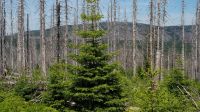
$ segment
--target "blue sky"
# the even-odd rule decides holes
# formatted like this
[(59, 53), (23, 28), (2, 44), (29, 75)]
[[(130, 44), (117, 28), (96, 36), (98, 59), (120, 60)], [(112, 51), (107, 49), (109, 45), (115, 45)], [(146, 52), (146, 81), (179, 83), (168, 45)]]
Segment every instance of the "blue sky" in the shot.
[[(167, 11), (167, 25), (180, 25), (181, 7), (181, 0), (168, 0)], [(39, 29), (39, 0), (25, 0), (25, 6), (26, 12), (24, 13), (29, 13), (30, 15), (30, 22), (31, 30), (35, 30)], [(138, 17), (137, 21), (140, 23), (148, 23), (149, 19), (149, 0), (137, 0), (138, 2)], [(185, 0), (185, 24), (190, 25), (188, 24), (192, 24), (195, 20), (195, 13), (197, 0)], [(119, 5), (120, 5), (120, 21), (123, 21), (124, 19), (124, 10), (126, 10), (127, 14), (128, 21), (131, 21), (131, 13), (132, 9), (131, 8), (132, 4), (132, 0), (117, 0)], [(46, 0), (46, 18), (47, 22), (46, 27), (49, 28), (50, 26), (50, 22), (52, 7), (53, 3), (57, 0)], [(101, 11), (104, 15), (105, 18), (103, 19), (105, 22), (107, 15), (107, 11), (110, 1), (111, 0), (101, 0)], [(13, 0), (14, 2), (14, 6), (13, 6), (15, 14), (15, 21), (17, 21), (16, 16), (17, 18), (17, 0)], [(75, 7), (76, 1), (77, 0), (69, 0), (69, 4), (71, 7)], [(6, 0), (7, 10), (7, 12), (8, 14), (10, 10), (10, 0)], [(11, 28), (10, 27), (10, 19), (9, 14), (6, 15), (8, 15), (7, 18), (7, 29)], [(64, 23), (64, 9), (62, 11), (63, 15), (62, 13), (63, 25)], [(79, 6), (80, 10), (82, 6), (81, 1), (83, 0), (79, 0)], [(73, 21), (73, 14), (70, 14), (70, 20)], [(62, 2), (63, 8), (64, 6), (64, 0), (59, 0)], [(71, 9), (71, 13), (73, 13), (73, 11), (75, 10)], [(16, 22), (15, 26), (17, 29), (17, 24)]]

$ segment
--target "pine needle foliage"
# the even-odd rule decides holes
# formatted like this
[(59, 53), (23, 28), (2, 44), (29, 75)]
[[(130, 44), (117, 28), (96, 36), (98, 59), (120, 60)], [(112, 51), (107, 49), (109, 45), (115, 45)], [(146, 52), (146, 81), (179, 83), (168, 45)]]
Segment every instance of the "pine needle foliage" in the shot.
[(101, 42), (101, 38), (105, 33), (106, 31), (96, 29), (97, 23), (102, 17), (97, 11), (97, 0), (87, 0), (89, 14), (86, 15), (84, 14), (81, 15), (81, 19), (90, 23), (90, 26), (87, 27), (87, 30), (78, 31), (76, 34), (85, 39), (85, 43), (79, 46), (79, 51), (78, 55), (73, 53), (70, 57), (79, 64), (77, 65), (70, 65), (68, 69), (71, 74), (73, 75), (73, 79), (71, 87), (69, 89), (70, 100), (75, 105), (71, 105), (70, 108), (76, 111), (81, 112), (123, 112), (125, 108), (125, 102), (127, 101), (123, 93), (123, 85), (121, 82), (122, 78), (119, 78), (123, 75), (118, 69), (118, 64), (110, 64), (110, 60), (113, 58), (113, 53), (107, 53), (107, 45)]
[(58, 110), (61, 112), (65, 112), (67, 105), (67, 99), (69, 98), (66, 98), (67, 86), (70, 81), (67, 80), (66, 64), (62, 63), (60, 63), (53, 65), (50, 69), (49, 74), (49, 78), (47, 87), (47, 91), (43, 93), (43, 102), (49, 106)]

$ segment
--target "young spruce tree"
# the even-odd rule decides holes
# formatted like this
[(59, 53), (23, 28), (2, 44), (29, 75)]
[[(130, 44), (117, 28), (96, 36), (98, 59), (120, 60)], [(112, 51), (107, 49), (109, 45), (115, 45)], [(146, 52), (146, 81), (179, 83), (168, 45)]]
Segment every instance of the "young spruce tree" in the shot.
[(97, 23), (103, 16), (97, 12), (97, 7), (98, 0), (86, 0), (88, 5), (89, 14), (81, 14), (81, 19), (90, 23), (90, 25), (86, 30), (78, 31), (77, 34), (81, 37), (85, 39), (85, 43), (78, 47), (79, 51), (78, 55), (74, 54), (70, 57), (78, 63), (78, 65), (71, 65), (68, 69), (70, 73), (74, 76), (73, 79), (72, 84), (69, 90), (71, 101), (74, 105), (70, 108), (79, 112), (124, 112), (126, 99), (124, 95), (121, 80), (121, 72), (117, 68), (117, 64), (111, 64), (108, 62), (112, 59), (113, 55), (107, 52), (107, 45), (101, 42), (101, 37), (105, 34), (105, 30), (97, 30)]

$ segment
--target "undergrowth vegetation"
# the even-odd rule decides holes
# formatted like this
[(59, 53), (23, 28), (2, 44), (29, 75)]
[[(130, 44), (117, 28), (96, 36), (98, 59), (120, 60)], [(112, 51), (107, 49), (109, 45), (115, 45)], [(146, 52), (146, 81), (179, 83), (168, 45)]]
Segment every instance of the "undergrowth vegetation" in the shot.
[[(149, 75), (149, 73), (144, 70), (139, 70), (138, 74), (134, 76), (130, 77), (130, 75), (125, 75), (120, 79), (122, 79), (121, 84), (123, 87), (124, 94), (127, 99), (125, 111), (130, 112), (195, 112), (199, 110), (199, 103), (200, 83), (196, 81), (190, 79), (186, 76), (179, 69), (175, 69), (165, 73), (163, 80), (159, 82), (156, 86), (156, 90), (152, 90), (152, 79)], [(9, 89), (6, 88), (1, 88), (0, 95), (0, 112), (76, 112), (71, 107), (76, 106), (75, 102), (71, 99), (69, 91), (72, 83), (73, 78), (67, 70), (67, 65), (63, 63), (59, 64), (55, 64), (49, 71), (49, 77), (46, 81), (48, 82), (45, 84), (45, 80), (38, 76), (34, 73), (41, 73), (36, 70), (31, 74), (36, 76), (32, 79), (27, 78), (29, 77), (21, 76), (17, 81), (16, 85)], [(2, 79), (1, 83), (2, 87), (5, 84)], [(98, 112), (105, 112), (103, 109)], [(83, 110), (82, 112), (87, 112)]]

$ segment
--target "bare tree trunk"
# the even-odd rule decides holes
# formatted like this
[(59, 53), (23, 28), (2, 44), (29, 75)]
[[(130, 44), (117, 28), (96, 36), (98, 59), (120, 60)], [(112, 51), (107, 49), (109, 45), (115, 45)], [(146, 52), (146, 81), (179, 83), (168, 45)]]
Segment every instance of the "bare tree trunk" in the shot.
[(36, 40), (34, 38), (30, 38), (30, 66), (31, 70), (34, 69), (34, 68), (36, 64)]
[[(175, 36), (172, 38), (174, 38), (173, 41), (173, 50), (172, 48), (173, 52), (172, 50), (173, 54), (172, 61), (173, 67), (171, 68), (175, 68), (176, 66), (176, 43)], [(164, 67), (164, 63), (163, 64), (163, 69)], [(164, 55), (162, 56), (164, 57)], [(164, 62), (164, 58), (163, 59)], [(176, 30), (175, 31), (176, 33)]]
[[(72, 24), (73, 28), (72, 26), (72, 32), (75, 32), (77, 28), (76, 24), (77, 26), (76, 21), (76, 16), (77, 16), (74, 12), (73, 17), (74, 17), (73, 20), (73, 26)], [(72, 41), (73, 45), (76, 45), (76, 38), (77, 38), (75, 34), (76, 33), (72, 33)], [(76, 50), (73, 46), (72, 51), (72, 53), (76, 54)], [(72, 59), (72, 64), (75, 65), (76, 65), (76, 62), (73, 60)], [(76, 11), (76, 10), (75, 9), (75, 11)]]
[(68, 41), (68, 12), (69, 14), (68, 5), (68, 0), (65, 0), (65, 20), (66, 24), (65, 33), (64, 48), (64, 58), (67, 63), (68, 61), (68, 57), (67, 59), (68, 53), (68, 49), (67, 45)]
[(50, 33), (49, 43), (50, 43), (48, 47), (47, 48), (49, 47), (50, 52), (49, 50), (47, 55), (50, 55), (48, 59), (46, 60), (48, 60), (47, 63), (48, 66), (52, 64), (53, 61), (52, 61), (54, 58), (54, 32), (53, 34), (54, 30), (54, 21), (53, 23), (54, 19), (54, 3), (53, 5), (51, 15), (51, 20)]
[(11, 9), (10, 12), (11, 10), (10, 15), (11, 19), (10, 17), (11, 21), (11, 34), (10, 47), (10, 54), (11, 66), (12, 71), (14, 68), (14, 56), (13, 51), (14, 53), (13, 42), (13, 37), (14, 39), (13, 35), (14, 37), (13, 24), (13, 0), (10, 0)]
[[(160, 66), (161, 62), (160, 64), (161, 60), (161, 51), (160, 47), (161, 49), (160, 44), (160, 20), (161, 16), (160, 11), (161, 13), (160, 6), (160, 0), (156, 1), (158, 2), (157, 5), (158, 9), (157, 16), (157, 36), (156, 43), (157, 41), (156, 48), (157, 46), (156, 51), (156, 59), (155, 68), (156, 70), (160, 70)], [(161, 76), (160, 73), (158, 78), (160, 79), (158, 80), (161, 80)]]
[(151, 68), (156, 69), (156, 60), (157, 46), (157, 42), (156, 44), (157, 38), (157, 2), (156, 1), (158, 0), (154, 0), (153, 9), (153, 32), (152, 47), (152, 59), (153, 67)]
[(112, 53), (113, 49), (114, 46), (113, 45), (113, 0), (110, 0), (110, 25), (112, 28), (110, 28), (111, 33), (110, 31), (110, 37), (108, 38), (112, 38), (110, 40), (110, 50)]
[(56, 47), (57, 45), (56, 49), (57, 47), (56, 51), (57, 49), (57, 55), (56, 53), (57, 59), (57, 63), (59, 63), (61, 58), (61, 44), (59, 43), (61, 43), (60, 28), (60, 0), (56, 0), (56, 28), (57, 30), (56, 31), (57, 35), (56, 33), (57, 40)]
[(191, 73), (190, 77), (193, 79), (195, 79), (195, 64), (196, 64), (195, 60), (196, 62), (195, 58), (196, 54), (195, 55), (196, 50), (195, 49), (196, 45), (195, 40), (196, 36), (195, 38), (196, 34), (195, 35), (196, 31), (195, 33), (196, 28), (194, 27), (196, 27), (192, 22), (192, 45), (191, 58), (192, 56), (191, 61), (189, 58), (191, 65), (191, 71), (190, 75)]
[(196, 77), (199, 81), (200, 77), (199, 76), (200, 74), (200, 63), (199, 65), (200, 61), (200, 30), (199, 32), (200, 28), (200, 0), (198, 0), (198, 4), (197, 15), (196, 25), (197, 23), (196, 28)]
[(3, 32), (3, 25), (4, 27), (3, 22), (4, 19), (3, 18), (3, 13), (2, 0), (0, 0), (0, 37), (1, 35), (0, 40), (1, 38), (0, 43), (0, 75), (3, 75), (4, 67), (4, 49), (3, 51), (4, 47), (4, 43)]
[(51, 43), (52, 51), (51, 55), (52, 53), (51, 59), (54, 59), (56, 56), (56, 45), (54, 43), (56, 42), (55, 33), (55, 6), (53, 3), (52, 12), (52, 22), (51, 35)]
[(26, 45), (26, 49), (27, 47), (26, 52), (26, 68), (28, 73), (30, 73), (30, 51), (29, 46), (30, 48), (29, 44), (30, 40), (29, 37), (30, 39), (29, 25), (29, 14), (27, 14), (27, 37), (26, 41), (27, 39)]
[(41, 53), (41, 66), (42, 72), (44, 77), (46, 77), (46, 49), (45, 34), (45, 0), (40, 0), (40, 41), (41, 49), (40, 47)]
[(24, 12), (24, 0), (22, 0), (23, 2), (22, 6), (23, 4), (22, 9), (22, 16), (21, 20), (22, 18), (21, 29), (21, 36), (23, 37), (22, 40), (22, 66), (24, 70), (26, 66), (25, 65), (25, 59), (26, 61), (25, 52), (25, 37), (24, 33), (25, 35), (24, 22), (24, 15), (25, 17)]
[[(163, 26), (162, 30), (161, 43), (161, 63), (160, 61), (161, 65), (160, 63), (161, 76), (163, 76), (164, 64), (164, 45), (165, 31), (165, 26), (166, 18), (165, 20), (166, 14), (166, 10), (167, 0), (163, 0), (162, 3), (163, 1), (163, 13), (162, 18)], [(172, 57), (173, 59), (173, 56)]]
[(17, 63), (18, 71), (21, 72), (22, 72), (23, 68), (24, 70), (25, 64), (25, 53), (24, 49), (25, 51), (24, 46), (24, 0), (19, 0), (18, 3), (19, 1), (18, 6), (18, 36), (17, 51)]
[(200, 0), (197, 1), (196, 17), (195, 34), (195, 55), (194, 59), (195, 57), (194, 62), (194, 68), (195, 70), (194, 79), (196, 79), (199, 71), (198, 66), (198, 55), (199, 57), (198, 52), (199, 50), (198, 47), (199, 33), (198, 29), (199, 31), (199, 25), (200, 19), (199, 15), (200, 17)]
[[(120, 36), (121, 32), (120, 29), (121, 31), (121, 25), (119, 25), (121, 24), (117, 24), (117, 33), (116, 31), (117, 35), (116, 42), (117, 40), (116, 44), (118, 45), (117, 48), (118, 52), (120, 49), (120, 45), (119, 47), (120, 43), (120, 39), (121, 35)], [(118, 4), (117, 8), (118, 6), (117, 10), (118, 9), (117, 11), (118, 13), (117, 17), (118, 16), (117, 20), (118, 22), (119, 23), (121, 22), (121, 7), (119, 3)], [(121, 55), (120, 53), (118, 56), (117, 54), (117, 60), (120, 61), (121, 61), (121, 57), (120, 59)]]
[(107, 42), (108, 46), (107, 51), (110, 52), (110, 24), (111, 26), (110, 21), (110, 14), (111, 10), (110, 12), (110, 6), (108, 4), (108, 8), (107, 15), (108, 13), (107, 24), (108, 33)]
[(21, 25), (20, 27), (21, 23), (21, 19), (20, 21), (21, 13), (21, 5), (22, 3), (21, 2), (23, 1), (19, 0), (18, 0), (19, 4), (18, 2), (18, 31), (17, 46), (17, 70), (20, 71), (22, 63), (21, 64), (22, 59), (21, 44), (21, 39), (22, 41), (21, 37), (22, 38), (20, 33), (21, 31)]
[[(117, 6), (117, 4), (116, 0), (114, 0), (114, 5), (113, 3), (114, 9), (114, 15), (113, 28), (113, 50), (116, 51), (116, 20), (117, 12), (116, 14), (117, 10), (116, 12), (117, 8), (116, 10)], [(116, 61), (116, 55), (114, 58), (114, 61)]]
[(182, 10), (181, 19), (182, 33), (182, 43), (181, 47), (182, 45), (181, 54), (182, 67), (183, 73), (185, 70), (185, 45), (184, 41), (185, 37), (185, 33), (184, 20), (184, 6), (185, 8), (184, 4), (185, 6), (184, 0), (182, 0)]
[(167, 57), (167, 69), (169, 72), (170, 68), (170, 50), (168, 50)]
[[(75, 21), (75, 30), (78, 30), (78, 26), (79, 16), (79, 0), (76, 0), (76, 8)], [(76, 34), (75, 36), (75, 46), (79, 45), (78, 44), (78, 38)], [(76, 56), (78, 53), (78, 49), (76, 47), (75, 52)], [(77, 65), (77, 62), (75, 62), (75, 65)]]
[(9, 54), (6, 54), (6, 50), (7, 52), (6, 47), (6, 38), (5, 40), (6, 34), (6, 4), (5, 0), (3, 0), (3, 33), (2, 31), (3, 35), (3, 46), (4, 44), (3, 51), (3, 63), (4, 69), (7, 69), (7, 63), (8, 65), (7, 60), (7, 55)]
[(124, 67), (126, 70), (127, 68), (127, 56), (128, 52), (127, 47), (127, 42), (128, 42), (127, 38), (128, 34), (127, 36), (128, 29), (128, 25), (126, 13), (126, 8), (125, 6), (124, 13), (124, 17), (125, 27), (124, 25), (125, 29), (124, 27), (125, 32), (124, 39), (123, 50), (124, 52), (123, 53), (123, 57), (124, 61), (123, 59)]
[(133, 75), (137, 74), (136, 73), (137, 64), (136, 63), (136, 57), (135, 59), (136, 55), (136, 43), (137, 29), (137, 25), (136, 27), (137, 21), (137, 0), (133, 0), (133, 21), (132, 19), (133, 29), (132, 27), (133, 32), (132, 37), (133, 35), (132, 40), (133, 38), (132, 42), (133, 42), (132, 46), (133, 48), (132, 49), (133, 51), (131, 52), (133, 53), (132, 56), (133, 54), (132, 59), (133, 63), (132, 61), (133, 67)]
[(148, 53), (147, 61), (149, 62), (147, 62), (150, 69), (152, 70), (153, 66), (153, 23), (154, 13), (153, 15), (154, 11), (153, 12), (154, 4), (154, 0), (151, 0), (150, 3), (150, 31), (149, 35), (148, 46), (147, 50), (149, 51), (147, 51)]
[[(120, 37), (121, 32), (121, 30), (120, 32), (121, 27), (118, 23), (117, 26), (117, 37), (116, 41), (118, 42), (116, 42), (118, 46), (119, 44), (120, 43), (120, 39), (121, 35)], [(118, 20), (117, 20), (120, 24), (121, 20), (121, 18), (120, 20), (121, 16), (121, 8), (119, 3), (118, 5)], [(117, 57), (118, 62), (119, 61), (121, 61), (120, 56), (119, 54)], [(117, 48), (118, 52), (120, 50), (120, 46), (119, 46)]]

